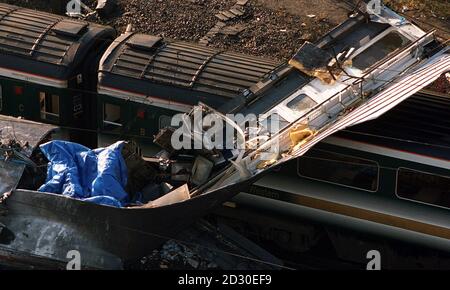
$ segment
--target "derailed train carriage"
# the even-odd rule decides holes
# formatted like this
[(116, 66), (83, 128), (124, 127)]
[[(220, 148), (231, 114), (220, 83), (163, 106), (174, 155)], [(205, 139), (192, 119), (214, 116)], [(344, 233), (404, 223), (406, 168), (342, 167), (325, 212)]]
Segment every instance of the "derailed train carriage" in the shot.
[(450, 265), (450, 201), (449, 197), (450, 167), (449, 155), (450, 143), (449, 96), (424, 91), (413, 96), (378, 119), (348, 129), (333, 135), (322, 141), (303, 156), (284, 165), (269, 173), (215, 212), (216, 218), (223, 219), (241, 232), (276, 250), (279, 257), (294, 262), (311, 261), (311, 255), (325, 259), (315, 261), (343, 267), (360, 267), (368, 262), (366, 255), (371, 250), (379, 251), (382, 258), (381, 268), (386, 269), (448, 269)]
[(0, 3), (0, 113), (64, 127), (72, 139), (93, 147), (97, 146), (97, 133), (120, 139), (125, 136), (151, 140), (161, 126), (166, 126), (174, 113), (187, 111), (200, 101), (215, 107), (238, 95), (253, 85), (278, 65), (276, 61), (213, 49), (196, 44), (164, 39), (160, 37), (127, 32), (117, 38), (114, 28), (52, 14)]
[(160, 129), (171, 125), (171, 118), (174, 114), (188, 112), (192, 107), (200, 102), (212, 107), (216, 108), (248, 90), (271, 72), (278, 65), (276, 61), (205, 47), (200, 45), (162, 39), (161, 37), (130, 32), (126, 32), (115, 40), (105, 53), (99, 65), (98, 97), (98, 103), (99, 128), (101, 133), (100, 144), (108, 144), (110, 140), (124, 134), (140, 142), (149, 144)]

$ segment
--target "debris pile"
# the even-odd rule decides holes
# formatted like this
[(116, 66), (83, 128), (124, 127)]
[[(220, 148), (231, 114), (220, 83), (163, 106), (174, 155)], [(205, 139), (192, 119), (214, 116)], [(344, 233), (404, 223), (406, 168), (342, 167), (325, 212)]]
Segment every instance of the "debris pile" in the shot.
[(249, 240), (237, 232), (220, 222), (212, 222), (202, 219), (192, 226), (180, 233), (177, 239), (169, 240), (161, 247), (155, 250), (150, 254), (136, 261), (131, 261), (125, 265), (125, 269), (142, 270), (166, 269), (189, 270), (258, 270), (266, 269), (270, 270), (283, 268), (283, 262), (253, 242)]
[(29, 144), (27, 143), (23, 145), (18, 142), (14, 139), (10, 139), (5, 143), (4, 143), (0, 141), (0, 151), (2, 154), (1, 159), (5, 161), (7, 161), (11, 159), (16, 157), (23, 158), (21, 153), (19, 152), (25, 151), (29, 149)]
[(221, 11), (214, 16), (219, 20), (216, 24), (205, 36), (201, 38), (199, 42), (204, 45), (208, 45), (217, 34), (222, 33), (222, 34), (235, 36), (244, 30), (245, 26), (241, 24), (231, 25), (233, 26), (227, 26), (227, 22), (234, 20), (238, 20), (241, 17), (246, 13), (246, 7), (245, 7), (249, 0), (238, 0), (237, 3), (228, 10)]
[(138, 262), (128, 266), (128, 268), (145, 270), (156, 269), (188, 269), (207, 270), (218, 269), (218, 266), (212, 261), (202, 256), (197, 252), (193, 250), (189, 247), (173, 240), (170, 240), (163, 245), (160, 249), (154, 251), (149, 255), (140, 259)]

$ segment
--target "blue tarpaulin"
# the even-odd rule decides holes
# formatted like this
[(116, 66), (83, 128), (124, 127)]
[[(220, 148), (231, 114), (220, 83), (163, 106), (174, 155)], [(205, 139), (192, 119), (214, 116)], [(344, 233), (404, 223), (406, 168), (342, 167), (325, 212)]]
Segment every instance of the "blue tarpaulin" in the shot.
[(127, 183), (127, 168), (121, 153), (124, 143), (122, 140), (107, 147), (92, 150), (79, 144), (65, 141), (51, 141), (40, 146), (40, 149), (49, 161), (46, 181), (38, 190), (42, 192), (61, 194), (86, 201), (109, 206), (122, 207), (129, 203), (129, 195), (124, 189)]

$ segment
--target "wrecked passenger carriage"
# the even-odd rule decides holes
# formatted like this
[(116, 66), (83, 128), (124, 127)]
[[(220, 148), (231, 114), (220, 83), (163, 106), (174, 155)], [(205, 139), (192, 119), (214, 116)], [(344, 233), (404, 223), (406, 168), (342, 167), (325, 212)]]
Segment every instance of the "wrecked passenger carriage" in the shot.
[[(58, 133), (55, 127), (9, 117), (0, 116), (0, 126), (2, 130), (2, 142), (7, 145), (10, 139), (21, 146), (14, 149), (3, 145), (1, 151), (3, 157), (6, 152), (14, 152), (9, 157), (0, 159), (0, 176), (3, 195), (0, 210), (0, 264), (42, 268), (64, 268), (68, 260), (68, 253), (73, 250), (80, 251), (82, 268), (121, 268), (124, 261), (144, 256), (183, 229), (197, 218), (202, 216), (229, 199), (251, 181), (210, 192), (207, 187), (197, 187), (198, 183), (189, 176), (189, 172), (176, 180), (172, 176), (170, 165), (168, 171), (162, 169), (156, 177), (155, 173), (160, 166), (164, 167), (172, 161), (158, 157), (144, 160), (140, 157), (138, 148), (130, 144), (121, 151), (128, 166), (130, 181), (127, 187), (128, 192), (136, 191), (149, 184), (152, 177), (154, 184), (160, 184), (162, 192), (158, 195), (150, 192), (148, 203), (121, 208), (100, 205), (57, 194), (42, 192), (36, 190), (45, 180), (47, 161), (39, 150), (39, 145), (51, 140), (53, 135)], [(163, 182), (168, 180), (177, 187), (171, 190)], [(196, 164), (202, 163), (191, 159)], [(183, 156), (172, 155), (179, 158)]]
[(196, 44), (179, 41), (173, 41), (156, 36), (142, 34), (126, 31), (113, 42), (104, 54), (99, 64), (98, 83), (98, 110), (99, 122), (98, 127), (101, 134), (99, 138), (99, 145), (109, 144), (118, 139), (121, 134), (143, 143), (150, 143), (158, 130), (170, 125), (171, 115), (188, 112), (193, 106), (201, 102), (213, 107), (217, 108), (249, 89), (265, 77), (279, 64), (275, 61), (238, 53), (229, 52)]

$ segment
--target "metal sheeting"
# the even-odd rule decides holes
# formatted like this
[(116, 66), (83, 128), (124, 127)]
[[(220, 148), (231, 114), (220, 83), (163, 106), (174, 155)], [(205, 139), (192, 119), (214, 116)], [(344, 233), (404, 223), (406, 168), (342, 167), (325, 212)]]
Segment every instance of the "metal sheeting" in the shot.
[[(21, 120), (11, 117), (0, 115), (0, 142), (3, 144), (7, 144), (11, 140), (15, 140), (24, 145), (28, 141), (29, 146), (26, 151), (21, 153), (28, 157), (30, 157), (33, 150), (42, 139), (45, 136), (56, 127), (39, 123)], [(5, 162), (3, 156), (3, 152), (0, 148), (0, 195), (15, 188), (20, 180), (25, 166), (24, 164), (18, 162), (10, 161)]]
[[(146, 81), (173, 85), (202, 92), (228, 97), (233, 97), (256, 83), (266, 74), (275, 68), (277, 63), (272, 61), (240, 54), (223, 52), (198, 45), (180, 42), (168, 42), (153, 50), (140, 50), (123, 42), (109, 70), (113, 74), (140, 79)], [(135, 34), (129, 38), (129, 42), (140, 35)]]
[(5, 162), (0, 160), (0, 196), (4, 193), (14, 190), (20, 180), (21, 177), (24, 169), (25, 169), (25, 165), (24, 164), (20, 164), (9, 162)]
[[(449, 120), (450, 97), (435, 96), (427, 94), (418, 93), (400, 104), (386, 114), (375, 120), (353, 127), (350, 131), (360, 133), (362, 138), (368, 138), (368, 136), (382, 136), (387, 138), (382, 140), (387, 145), (393, 141), (388, 138), (401, 139), (448, 147), (450, 144), (450, 118)], [(434, 148), (435, 150), (440, 148)]]

